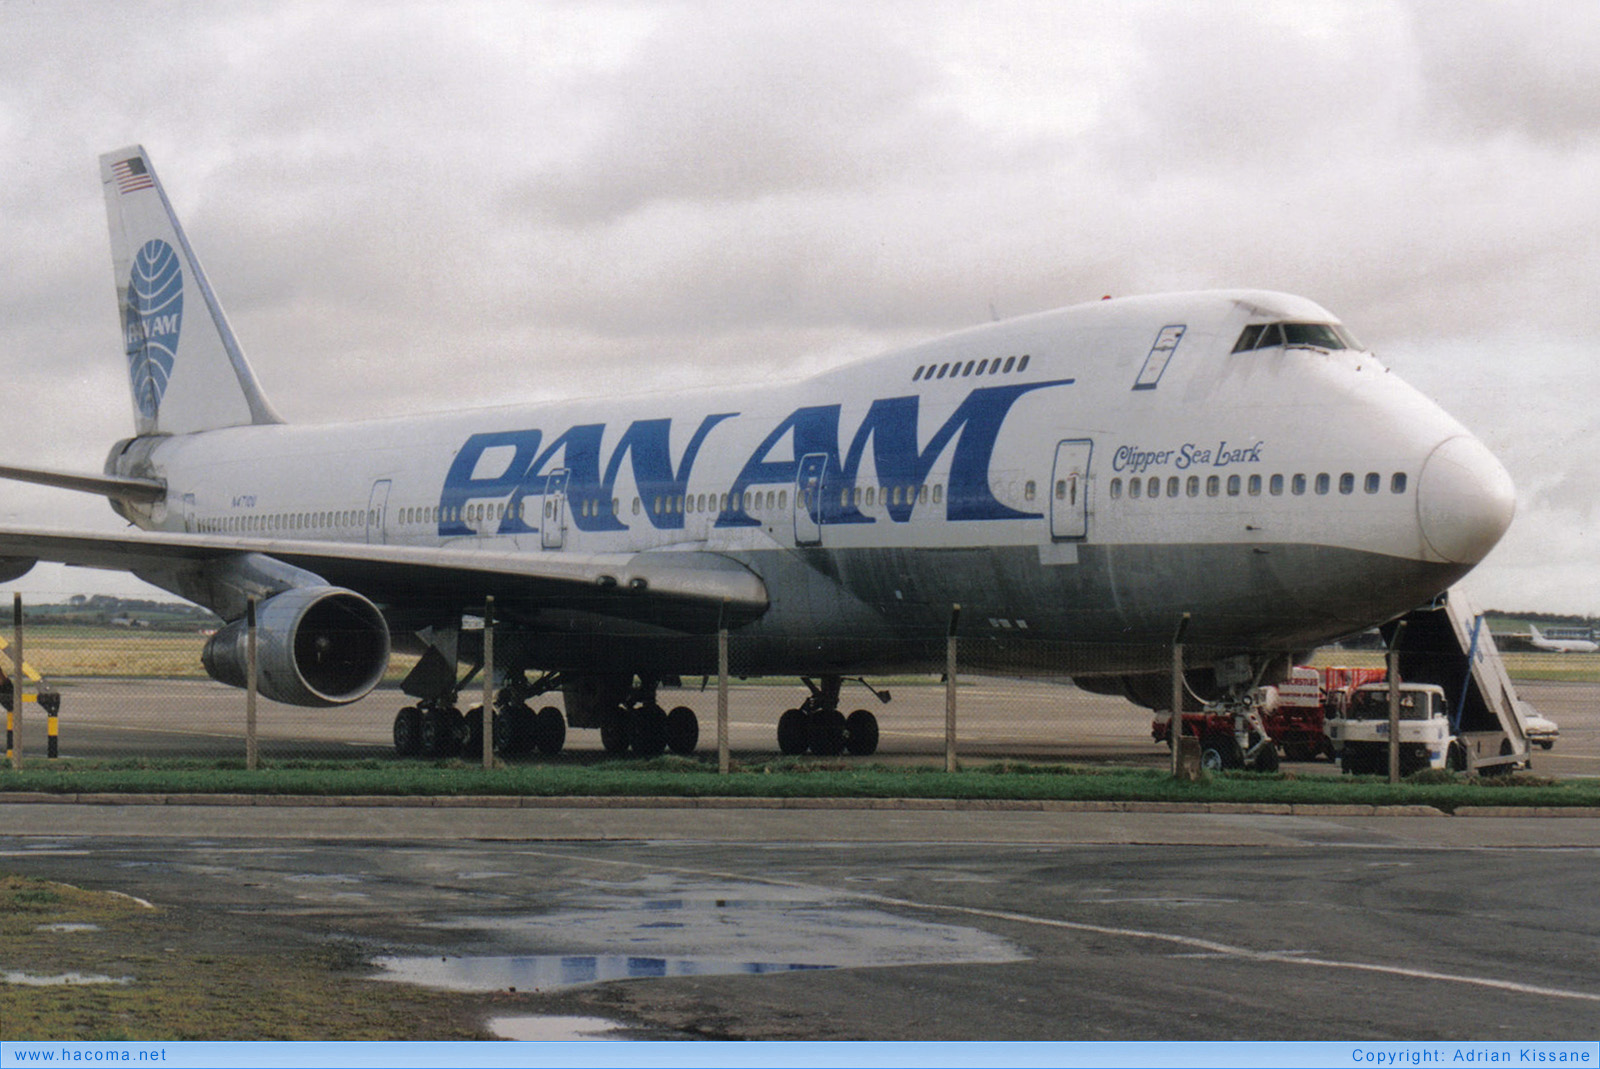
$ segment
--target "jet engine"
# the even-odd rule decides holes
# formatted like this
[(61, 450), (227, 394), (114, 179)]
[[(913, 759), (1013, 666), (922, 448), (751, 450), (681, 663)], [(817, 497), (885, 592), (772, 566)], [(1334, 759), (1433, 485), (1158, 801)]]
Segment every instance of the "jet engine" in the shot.
[[(368, 599), (348, 589), (322, 586), (291, 589), (262, 601), (257, 607), (257, 684), (259, 693), (273, 701), (301, 706), (322, 707), (346, 704), (361, 699), (375, 687), (386, 669), (390, 654), (389, 630), (380, 612)], [(210, 677), (238, 688), (247, 686), (247, 623), (242, 617), (221, 628), (205, 645), (201, 659)]]

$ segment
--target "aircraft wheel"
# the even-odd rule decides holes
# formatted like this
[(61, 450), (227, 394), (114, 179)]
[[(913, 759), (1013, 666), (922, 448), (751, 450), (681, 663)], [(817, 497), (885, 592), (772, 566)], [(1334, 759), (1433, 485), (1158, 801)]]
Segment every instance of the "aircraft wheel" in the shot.
[(555, 756), (563, 750), (566, 734), (566, 723), (560, 710), (553, 706), (545, 706), (532, 716), (532, 737), (534, 745), (540, 753), (546, 756)]
[(393, 726), (393, 737), (396, 756), (406, 757), (417, 756), (421, 751), (421, 728), (422, 712), (414, 706), (408, 706), (400, 710), (396, 715)]
[(605, 712), (602, 717), (600, 730), (602, 745), (606, 752), (612, 754), (621, 754), (627, 752), (629, 745), (629, 736), (627, 724), (629, 715), (625, 708), (619, 706)]
[(460, 752), (462, 720), (460, 712), (451, 707), (430, 709), (423, 714), (419, 733), (421, 752), (424, 756), (437, 758), (454, 756)]
[(1276, 772), (1279, 768), (1279, 755), (1275, 745), (1269, 741), (1259, 749), (1254, 760), (1254, 767), (1257, 772), (1268, 773)]
[(697, 718), (692, 710), (684, 706), (673, 707), (666, 717), (665, 730), (667, 747), (675, 754), (687, 756), (694, 752), (698, 743), (699, 727)]
[(846, 717), (837, 710), (823, 710), (814, 714), (810, 726), (810, 748), (813, 753), (822, 756), (837, 756), (844, 752), (846, 741)]
[(798, 709), (789, 709), (780, 716), (777, 727), (777, 740), (779, 749), (783, 754), (793, 756), (802, 754), (807, 750), (810, 733), (805, 713)]
[(463, 737), (460, 749), (461, 756), (471, 759), (481, 759), (483, 749), (483, 709), (479, 706), (472, 706), (464, 716)]
[(879, 740), (879, 727), (875, 715), (866, 709), (858, 709), (851, 713), (845, 721), (845, 745), (849, 753), (856, 756), (867, 756), (876, 752)]
[(666, 715), (659, 705), (652, 704), (632, 710), (630, 729), (630, 745), (634, 754), (641, 757), (657, 757), (665, 751), (667, 742)]

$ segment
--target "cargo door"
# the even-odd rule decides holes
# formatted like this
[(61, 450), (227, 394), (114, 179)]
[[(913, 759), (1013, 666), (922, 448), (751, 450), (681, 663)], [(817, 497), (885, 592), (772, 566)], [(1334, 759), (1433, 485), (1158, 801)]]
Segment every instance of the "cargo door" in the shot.
[(794, 494), (793, 511), (796, 546), (820, 546), (822, 539), (821, 524), (825, 476), (828, 457), (825, 453), (803, 455), (798, 469)]
[(1089, 532), (1089, 503), (1088, 482), (1093, 445), (1091, 439), (1072, 439), (1059, 442), (1055, 454), (1050, 501), (1051, 533), (1054, 541), (1086, 540)]

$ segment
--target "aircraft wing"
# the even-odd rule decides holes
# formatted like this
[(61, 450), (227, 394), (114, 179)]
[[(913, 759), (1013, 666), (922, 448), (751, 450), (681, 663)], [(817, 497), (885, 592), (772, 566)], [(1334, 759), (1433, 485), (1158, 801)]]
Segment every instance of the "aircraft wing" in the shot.
[(166, 574), (253, 554), (264, 555), (319, 575), (330, 584), (350, 588), (385, 606), (424, 611), (441, 608), (470, 612), (488, 596), (496, 597), (497, 613), (512, 614), (557, 610), (594, 613), (647, 624), (702, 632), (714, 629), (719, 619), (730, 625), (759, 617), (769, 605), (766, 587), (758, 576), (732, 558), (697, 550), (661, 550), (627, 554), (585, 555), (566, 552), (510, 552), (471, 545), (432, 547), (268, 539), (217, 535), (143, 532), (120, 534), (0, 527), (0, 573), (14, 578), (39, 561), (143, 574)]

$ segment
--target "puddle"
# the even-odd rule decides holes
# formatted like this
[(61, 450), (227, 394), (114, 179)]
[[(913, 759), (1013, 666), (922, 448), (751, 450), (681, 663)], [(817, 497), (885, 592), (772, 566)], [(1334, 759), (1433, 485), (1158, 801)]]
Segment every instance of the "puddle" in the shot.
[(43, 932), (69, 933), (76, 932), (95, 932), (103, 930), (98, 925), (90, 923), (55, 923), (53, 924), (45, 924), (36, 926), (35, 930)]
[(492, 1018), (488, 1023), (490, 1030), (499, 1038), (511, 1040), (546, 1041), (614, 1040), (622, 1037), (609, 1034), (619, 1031), (623, 1026), (615, 1022), (600, 1018), (575, 1016), (528, 1016)]
[(488, 992), (494, 991), (549, 992), (577, 986), (621, 980), (711, 975), (758, 975), (827, 969), (834, 966), (817, 964), (753, 962), (697, 957), (675, 958), (615, 955), (564, 955), (424, 957), (382, 957), (373, 963), (387, 971), (377, 979), (457, 991)]
[(982, 930), (896, 915), (825, 889), (691, 880), (668, 876), (656, 876), (626, 884), (590, 883), (565, 895), (558, 909), (550, 913), (464, 916), (440, 921), (435, 927), (467, 932), (471, 953), (380, 958), (373, 963), (385, 970), (379, 979), (454, 990), (547, 992), (575, 986), (623, 980), (714, 975), (767, 975), (812, 970), (915, 965), (1000, 963), (1024, 960), (1028, 956), (1012, 943)]
[(102, 984), (128, 984), (133, 982), (133, 977), (122, 977), (118, 978), (95, 974), (67, 973), (50, 976), (44, 976), (15, 972), (0, 973), (0, 983), (28, 986), (68, 986)]

